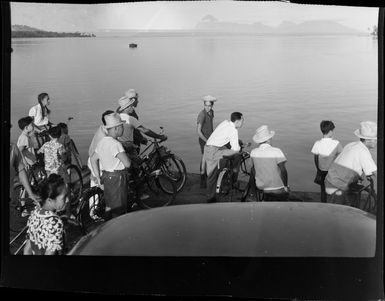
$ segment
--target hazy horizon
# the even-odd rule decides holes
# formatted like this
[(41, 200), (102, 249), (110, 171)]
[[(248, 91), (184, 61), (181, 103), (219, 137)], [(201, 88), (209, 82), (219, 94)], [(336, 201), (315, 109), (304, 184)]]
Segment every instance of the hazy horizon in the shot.
[(297, 24), (309, 21), (333, 21), (349, 28), (364, 32), (378, 23), (378, 8), (333, 6), (329, 5), (303, 5), (280, 2), (205, 1), (161, 2), (142, 2), (98, 4), (25, 3), (21, 2), (11, 2), (11, 25), (25, 25), (47, 31), (70, 32), (78, 31), (83, 32), (96, 32), (108, 30), (145, 30), (150, 31), (163, 30), (167, 31), (174, 30), (194, 30), (197, 24), (208, 15), (212, 15), (219, 22), (227, 22), (241, 24), (261, 23), (267, 26), (276, 27), (283, 22), (291, 22)]

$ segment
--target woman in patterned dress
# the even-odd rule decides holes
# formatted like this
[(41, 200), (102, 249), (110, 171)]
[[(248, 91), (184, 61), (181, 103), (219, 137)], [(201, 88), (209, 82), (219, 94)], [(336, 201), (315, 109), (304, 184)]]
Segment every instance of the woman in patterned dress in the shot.
[(62, 221), (57, 213), (59, 211), (63, 211), (68, 201), (68, 193), (66, 185), (62, 177), (56, 174), (51, 174), (42, 184), (40, 194), (42, 200), (40, 204), (31, 214), (28, 221), (27, 241), (24, 250), (24, 255), (60, 255), (63, 249), (64, 233), (63, 221)]

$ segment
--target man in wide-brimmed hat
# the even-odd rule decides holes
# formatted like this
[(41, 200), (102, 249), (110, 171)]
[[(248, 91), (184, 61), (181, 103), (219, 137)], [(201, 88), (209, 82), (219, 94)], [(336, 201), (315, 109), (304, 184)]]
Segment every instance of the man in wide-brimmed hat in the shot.
[(353, 200), (350, 196), (350, 186), (358, 181), (364, 173), (367, 177), (376, 176), (377, 166), (372, 157), (370, 150), (376, 148), (377, 138), (377, 126), (376, 122), (366, 121), (360, 123), (360, 128), (354, 131), (354, 133), (361, 141), (352, 142), (346, 145), (339, 156), (335, 160), (330, 167), (325, 180), (325, 189), (327, 194), (332, 196), (329, 202), (351, 205)]
[(138, 152), (137, 150), (138, 146), (134, 143), (134, 133), (135, 129), (148, 136), (154, 138), (162, 140), (168, 139), (165, 135), (161, 135), (154, 132), (146, 127), (140, 123), (138, 119), (130, 115), (134, 110), (134, 106), (137, 100), (136, 97), (137, 93), (133, 89), (129, 89), (123, 97), (118, 100), (119, 107), (116, 112), (119, 113), (121, 119), (125, 122), (123, 126), (123, 133), (118, 139), (122, 144), (127, 153), (131, 156), (135, 156)]
[[(202, 99), (204, 107), (200, 112), (197, 118), (197, 132), (199, 139), (198, 139), (200, 146), (202, 157), (203, 158), (204, 147), (206, 144), (207, 140), (210, 136), (214, 130), (213, 125), (214, 112), (213, 109), (214, 104), (217, 100), (216, 98), (210, 95), (205, 95)], [(201, 181), (201, 188), (206, 188), (206, 177), (207, 179), (205, 164), (202, 164), (203, 160), (201, 159), (200, 167)]]
[(276, 132), (270, 130), (266, 124), (257, 129), (255, 134), (253, 137), (253, 141), (257, 144), (257, 148), (253, 149), (250, 155), (252, 159), (255, 171), (255, 183), (257, 188), (264, 191), (265, 199), (267, 201), (287, 201), (289, 189), (288, 182), (288, 176), (285, 164), (287, 160), (281, 149), (272, 146), (272, 139)]
[[(118, 102), (128, 99), (130, 104), (129, 103), (128, 110), (125, 111), (128, 115), (133, 117), (139, 121), (139, 117), (135, 110), (139, 102), (139, 95), (135, 89), (131, 88), (126, 91), (124, 95)], [(140, 149), (140, 145), (143, 144), (147, 144), (147, 140), (138, 129), (134, 128), (133, 133), (133, 142), (137, 149), (138, 150)], [(117, 110), (118, 113), (121, 113), (122, 108), (119, 103), (119, 106)]]
[[(95, 174), (97, 183), (104, 186), (104, 196), (106, 201), (106, 205), (111, 208), (111, 213), (113, 217), (126, 213), (130, 209), (132, 204), (128, 204), (129, 201), (128, 196), (129, 175), (128, 168), (132, 165), (122, 145), (122, 144), (116, 139), (122, 135), (124, 122), (117, 113), (113, 113), (104, 116), (105, 124), (104, 128), (108, 134), (99, 141), (90, 159), (92, 168)], [(102, 175), (100, 175), (99, 160), (103, 170)]]

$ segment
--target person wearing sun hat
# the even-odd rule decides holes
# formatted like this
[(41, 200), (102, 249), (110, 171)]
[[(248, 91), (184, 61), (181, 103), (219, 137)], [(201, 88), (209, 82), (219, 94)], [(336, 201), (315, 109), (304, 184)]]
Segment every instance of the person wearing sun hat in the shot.
[[(96, 181), (99, 186), (104, 185), (104, 195), (107, 206), (111, 208), (111, 213), (113, 217), (126, 213), (130, 209), (132, 204), (128, 204), (129, 201), (133, 201), (128, 199), (129, 187), (129, 174), (128, 169), (132, 165), (122, 145), (122, 144), (116, 139), (122, 135), (124, 122), (117, 113), (112, 113), (104, 116), (105, 123), (104, 127), (107, 133), (107, 136), (103, 137), (98, 143), (90, 159), (92, 168), (96, 177)], [(99, 162), (102, 168), (102, 175), (100, 175)]]
[(356, 184), (364, 174), (367, 177), (376, 176), (377, 166), (372, 157), (370, 150), (376, 148), (377, 138), (377, 123), (370, 121), (365, 121), (360, 123), (360, 128), (354, 131), (354, 134), (361, 140), (347, 144), (339, 155), (331, 165), (325, 180), (325, 189), (327, 194), (331, 195), (330, 202), (348, 205), (352, 203), (351, 195), (349, 192), (350, 186)]
[(137, 94), (134, 89), (131, 89), (126, 92), (124, 96), (118, 100), (119, 107), (117, 110), (117, 112), (124, 123), (123, 126), (123, 132), (121, 136), (117, 138), (122, 144), (127, 153), (131, 156), (137, 156), (137, 146), (134, 141), (134, 131), (137, 130), (141, 133), (146, 135), (150, 137), (162, 140), (166, 140), (168, 138), (164, 135), (161, 135), (154, 132), (140, 123), (138, 119), (130, 115), (133, 111), (136, 100), (136, 96)]
[(267, 125), (261, 125), (256, 131), (253, 137), (253, 141), (257, 144), (257, 148), (252, 150), (250, 156), (253, 162), (255, 173), (255, 183), (258, 188), (259, 189), (264, 191), (265, 199), (267, 201), (287, 201), (289, 189), (288, 182), (288, 176), (285, 164), (287, 160), (281, 149), (272, 146), (272, 139), (276, 132), (269, 129)]
[(197, 120), (197, 128), (198, 140), (200, 147), (202, 156), (200, 166), (201, 184), (201, 188), (206, 188), (206, 178), (207, 178), (205, 165), (203, 164), (203, 160), (204, 147), (206, 144), (207, 140), (210, 136), (214, 130), (213, 125), (214, 114), (213, 107), (214, 103), (218, 100), (216, 98), (210, 95), (205, 95), (202, 99), (204, 107), (198, 115)]
[[(139, 121), (139, 117), (135, 110), (139, 102), (139, 95), (136, 91), (135, 89), (131, 88), (126, 91), (124, 96), (119, 100), (122, 101), (125, 99), (128, 99), (133, 102), (129, 104), (128, 109), (124, 112), (133, 117)], [(138, 150), (140, 149), (140, 145), (142, 144), (146, 145), (147, 144), (147, 140), (138, 129), (134, 128), (133, 133), (133, 142), (137, 149)], [(119, 108), (117, 109), (117, 113), (121, 113), (121, 107), (119, 103)]]

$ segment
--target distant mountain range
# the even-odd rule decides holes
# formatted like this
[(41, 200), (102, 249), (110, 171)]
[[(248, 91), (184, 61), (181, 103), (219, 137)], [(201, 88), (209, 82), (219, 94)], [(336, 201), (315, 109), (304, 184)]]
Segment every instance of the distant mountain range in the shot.
[(58, 32), (46, 31), (24, 25), (12, 25), (11, 28), (12, 34), (12, 38), (32, 38), (37, 37), (35, 38), (46, 37), (95, 37), (95, 35), (90, 33), (86, 33), (76, 32), (73, 33), (69, 32)]
[(299, 24), (287, 21), (282, 22), (278, 27), (267, 26), (262, 23), (258, 22), (251, 24), (242, 24), (231, 22), (221, 22), (216, 20), (214, 16), (208, 15), (203, 18), (196, 26), (196, 30), (200, 32), (216, 32), (221, 33), (225, 32), (230, 33), (243, 33), (266, 34), (285, 34), (314, 35), (314, 34), (318, 35), (323, 34), (330, 35), (353, 34), (365, 34), (363, 32), (347, 27), (335, 21), (323, 20), (306, 21)]

